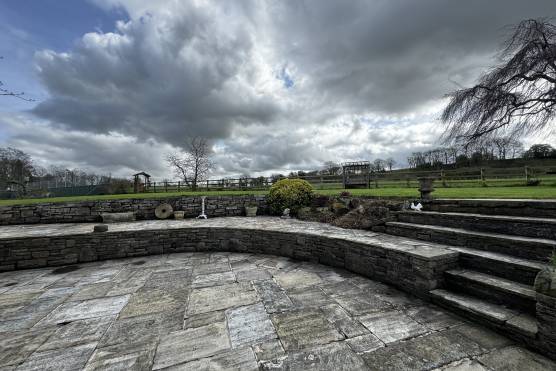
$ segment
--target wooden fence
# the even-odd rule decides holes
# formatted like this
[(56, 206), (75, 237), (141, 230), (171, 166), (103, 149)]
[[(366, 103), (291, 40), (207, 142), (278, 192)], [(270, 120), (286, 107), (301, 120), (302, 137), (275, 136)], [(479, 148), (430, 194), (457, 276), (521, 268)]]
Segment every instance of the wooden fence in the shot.
[[(556, 167), (520, 167), (518, 168), (481, 168), (446, 170), (418, 171), (397, 171), (371, 172), (371, 187), (377, 188), (400, 187), (417, 188), (419, 177), (433, 177), (438, 181), (434, 184), (438, 187), (506, 186), (532, 185), (536, 182), (556, 184)], [(197, 190), (266, 190), (278, 179), (265, 177), (258, 178), (212, 179), (200, 182), (197, 186)], [(342, 175), (314, 175), (312, 176), (299, 176), (295, 178), (307, 180), (317, 189), (343, 189)], [(191, 187), (181, 182), (170, 182), (151, 182), (149, 186), (144, 189), (148, 192), (175, 192), (191, 190)]]

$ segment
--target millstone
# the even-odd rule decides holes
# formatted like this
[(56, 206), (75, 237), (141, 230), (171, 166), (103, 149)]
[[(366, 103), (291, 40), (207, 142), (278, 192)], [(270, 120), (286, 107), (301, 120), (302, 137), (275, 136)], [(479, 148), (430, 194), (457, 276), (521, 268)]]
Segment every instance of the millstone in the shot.
[(169, 217), (169, 216), (173, 214), (173, 209), (171, 205), (170, 204), (164, 203), (156, 207), (155, 212), (155, 216), (159, 219), (165, 219)]

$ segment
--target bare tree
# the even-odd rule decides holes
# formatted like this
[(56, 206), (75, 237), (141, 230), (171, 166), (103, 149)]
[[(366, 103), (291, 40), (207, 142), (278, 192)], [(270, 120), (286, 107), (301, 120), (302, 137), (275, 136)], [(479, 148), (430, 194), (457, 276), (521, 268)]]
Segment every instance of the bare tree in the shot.
[(13, 182), (22, 184), (29, 180), (34, 172), (34, 167), (30, 155), (16, 148), (6, 147), (8, 148), (0, 148), (0, 183), (3, 186), (9, 182)]
[(373, 161), (373, 166), (374, 170), (378, 172), (382, 172), (385, 171), (386, 165), (386, 161), (382, 159), (378, 158)]
[(523, 151), (523, 143), (518, 140), (512, 140), (509, 145), (508, 152), (510, 158), (515, 158), (520, 157)]
[(331, 161), (327, 161), (323, 163), (324, 172), (328, 175), (341, 175), (342, 169), (342, 168), (338, 163)]
[(392, 172), (392, 168), (398, 163), (392, 158), (390, 157), (385, 160), (386, 167), (387, 166), (390, 172), (391, 170)]
[(240, 189), (241, 188), (246, 188), (250, 186), (251, 180), (251, 175), (247, 173), (243, 173), (245, 174), (241, 174), (238, 179)]
[(446, 164), (453, 163), (455, 163), (459, 153), (459, 148), (456, 146), (451, 146), (446, 148), (446, 154), (448, 159), (449, 157), (449, 161), (446, 162)]
[(166, 156), (166, 160), (168, 164), (174, 171), (175, 175), (183, 181), (186, 185), (194, 190), (197, 189), (199, 182), (205, 180), (209, 172), (213, 166), (211, 159), (211, 149), (206, 138), (195, 137), (188, 140), (183, 153), (171, 153)]
[(476, 86), (456, 91), (448, 95), (451, 99), (441, 116), (441, 120), (447, 124), (445, 140), (473, 141), (490, 136), (503, 127), (513, 137), (523, 134), (537, 132), (550, 126), (555, 115), (556, 99), (556, 26), (544, 20), (523, 20), (513, 30), (513, 34), (505, 43), (499, 56), (501, 64), (483, 75)]

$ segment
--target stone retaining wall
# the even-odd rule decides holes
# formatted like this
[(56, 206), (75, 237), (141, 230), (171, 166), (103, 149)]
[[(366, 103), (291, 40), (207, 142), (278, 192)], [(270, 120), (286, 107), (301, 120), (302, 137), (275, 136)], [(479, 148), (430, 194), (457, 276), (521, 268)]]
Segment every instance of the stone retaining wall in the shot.
[[(62, 223), (97, 222), (102, 220), (99, 214), (109, 212), (135, 212), (138, 220), (147, 219), (155, 219), (154, 210), (160, 203), (170, 203), (175, 210), (185, 211), (185, 217), (197, 217), (201, 211), (201, 196), (176, 197), (155, 199), (129, 199), (107, 200), (59, 203), (45, 203), (26, 205), (0, 206), (0, 225), (32, 224), (39, 223)], [(257, 204), (259, 209), (257, 214), (262, 215), (269, 213), (264, 195), (242, 195), (240, 196), (206, 196), (206, 213), (209, 217), (222, 216), (236, 216), (245, 215), (244, 206), (251, 204)]]
[(448, 251), (430, 257), (409, 252), (402, 249), (391, 248), (379, 245), (345, 240), (312, 234), (293, 233), (264, 230), (215, 227), (193, 227), (195, 228), (165, 229), (94, 233), (48, 237), (34, 237), (7, 239), (0, 240), (0, 271), (63, 265), (119, 258), (182, 252), (209, 251), (223, 251), (278, 255), (300, 260), (316, 262), (336, 267), (340, 267), (365, 276), (388, 283), (421, 297), (428, 297), (428, 292), (443, 284), (443, 271), (453, 268), (457, 263), (457, 253)]
[(543, 352), (553, 359), (556, 359), (556, 269), (553, 268), (552, 270), (546, 269), (540, 272), (535, 279), (536, 303), (536, 315), (538, 326), (538, 336), (539, 346)]
[(542, 351), (553, 359), (556, 359), (556, 297), (545, 295), (541, 293), (537, 293), (536, 314), (539, 332), (538, 331), (539, 342), (539, 346), (542, 347)]

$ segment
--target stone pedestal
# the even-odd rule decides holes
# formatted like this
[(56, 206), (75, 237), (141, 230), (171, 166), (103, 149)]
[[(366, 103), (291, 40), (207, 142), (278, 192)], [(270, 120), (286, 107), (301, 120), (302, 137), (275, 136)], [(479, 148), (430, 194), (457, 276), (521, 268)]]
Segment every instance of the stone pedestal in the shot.
[(421, 195), (421, 199), (424, 200), (431, 200), (432, 198), (431, 194), (434, 190), (434, 188), (433, 184), (435, 179), (431, 177), (420, 177), (422, 178), (418, 178), (419, 184), (419, 190)]
[(545, 354), (553, 359), (556, 359), (556, 269), (547, 270), (540, 271), (535, 280), (535, 286), (537, 302), (536, 307), (536, 314), (538, 329), (537, 339), (539, 348), (541, 348)]

